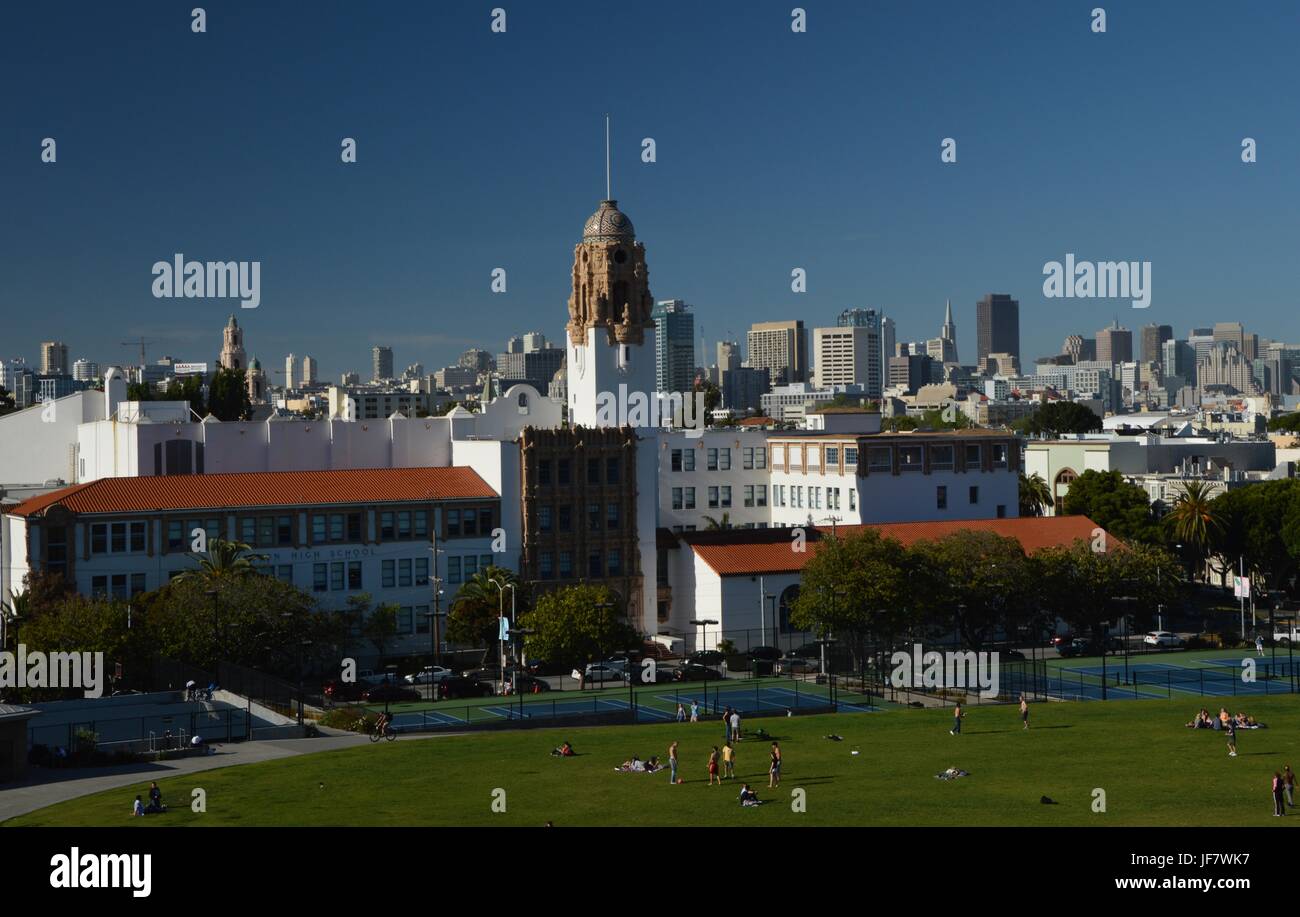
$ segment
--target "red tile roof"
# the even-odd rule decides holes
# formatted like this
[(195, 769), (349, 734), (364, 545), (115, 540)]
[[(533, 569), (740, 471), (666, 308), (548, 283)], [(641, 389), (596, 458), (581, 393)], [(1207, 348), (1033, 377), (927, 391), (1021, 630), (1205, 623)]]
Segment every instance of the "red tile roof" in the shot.
[[(938, 539), (958, 531), (985, 531), (1017, 539), (1027, 554), (1051, 546), (1067, 546), (1078, 540), (1090, 541), (1097, 525), (1085, 516), (1034, 517), (957, 521), (892, 523), (838, 526), (841, 535), (873, 528), (883, 536), (893, 538), (908, 546), (918, 541)], [(831, 534), (829, 527), (816, 527), (816, 535), (810, 534), (804, 553), (792, 550), (793, 537), (774, 542), (764, 538), (764, 543), (742, 542), (712, 544), (694, 543), (691, 547), (702, 560), (720, 576), (792, 573), (800, 571), (821, 545), (814, 537)], [(1118, 540), (1108, 535), (1108, 544), (1118, 544)]]
[(470, 467), (439, 467), (246, 473), (107, 478), (62, 489), (24, 501), (8, 511), (10, 515), (27, 516), (39, 515), (58, 504), (75, 513), (119, 513), (220, 508), (401, 502), (498, 497), (495, 491)]

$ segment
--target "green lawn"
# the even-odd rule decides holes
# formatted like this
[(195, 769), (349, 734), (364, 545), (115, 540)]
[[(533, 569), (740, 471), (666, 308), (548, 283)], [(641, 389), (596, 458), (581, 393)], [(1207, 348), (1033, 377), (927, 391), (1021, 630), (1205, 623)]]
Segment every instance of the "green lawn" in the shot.
[[(1279, 822), (1271, 816), (1270, 778), (1285, 762), (1300, 767), (1300, 697), (1271, 697), (1241, 705), (1271, 728), (1240, 733), (1240, 757), (1228, 759), (1222, 735), (1183, 727), (1199, 704), (1196, 699), (1113, 703), (1044, 703), (1033, 706), (1032, 730), (1022, 731), (1014, 706), (968, 708), (963, 736), (949, 736), (950, 714), (939, 710), (748, 719), (746, 728), (763, 727), (779, 739), (785, 758), (782, 787), (767, 790), (767, 743), (754, 740), (740, 742), (737, 773), (757, 786), (765, 806), (743, 810), (736, 802), (739, 781), (707, 787), (705, 765), (709, 748), (721, 739), (717, 723), (494, 732), (380, 744), (230, 768), (160, 781), (170, 812), (142, 819), (129, 818), (130, 800), (149, 783), (71, 801), (9, 821), (6, 825), (118, 825), (147, 827), (193, 825), (543, 825), (776, 825), (1300, 825), (1300, 816)], [(662, 755), (673, 738), (679, 739), (685, 785), (670, 786), (666, 775), (619, 774), (613, 768), (632, 753)], [(207, 791), (208, 812), (193, 814), (186, 804), (194, 786)], [(580, 757), (553, 759), (547, 752), (566, 737), (574, 742)], [(972, 775), (949, 783), (933, 776), (951, 765)], [(807, 812), (791, 811), (791, 790), (806, 790)], [(1107, 812), (1091, 811), (1094, 787), (1106, 791)], [(505, 790), (506, 813), (492, 812), (493, 790)], [(824, 739), (829, 732), (843, 735), (842, 743)], [(1043, 794), (1060, 804), (1041, 805)]]

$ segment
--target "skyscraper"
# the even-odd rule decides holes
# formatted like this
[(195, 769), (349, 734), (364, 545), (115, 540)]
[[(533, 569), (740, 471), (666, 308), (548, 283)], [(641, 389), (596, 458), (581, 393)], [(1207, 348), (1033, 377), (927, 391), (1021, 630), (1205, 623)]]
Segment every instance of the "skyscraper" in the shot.
[(284, 386), (287, 391), (292, 391), (294, 388), (295, 364), (296, 358), (294, 354), (290, 353), (285, 359), (284, 378)]
[(1019, 361), (1020, 353), (1019, 324), (1019, 303), (1007, 294), (991, 294), (986, 295), (977, 302), (977, 359), (980, 366), (985, 368), (989, 354), (996, 353), (1009, 354)]
[(1164, 343), (1173, 337), (1172, 327), (1168, 325), (1162, 325), (1151, 323), (1143, 326), (1141, 333), (1141, 361), (1145, 363), (1161, 363), (1163, 354), (1162, 348)]
[(679, 299), (660, 301), (651, 313), (656, 327), (656, 390), (663, 393), (692, 391), (695, 371), (694, 317), (688, 304)]
[(72, 376), (75, 381), (80, 381), (93, 382), (99, 377), (99, 367), (97, 363), (83, 358), (74, 362), (72, 370)]
[(1097, 360), (1104, 363), (1108, 362), (1113, 364), (1118, 363), (1131, 362), (1133, 358), (1132, 333), (1129, 329), (1119, 326), (1117, 320), (1108, 327), (1098, 332), (1096, 337), (1097, 345)]
[(719, 341), (716, 348), (717, 356), (717, 368), (720, 373), (727, 372), (739, 368), (741, 364), (741, 350), (738, 342), (726, 341)]
[(868, 397), (879, 397), (881, 376), (879, 328), (863, 325), (814, 328), (817, 380), (820, 387), (855, 384), (863, 386)]
[(310, 356), (303, 356), (302, 363), (301, 385), (304, 387), (316, 384), (318, 370), (316, 360)]
[(59, 341), (49, 341), (41, 343), (41, 375), (69, 375), (68, 349), (66, 345)]
[(393, 354), (390, 346), (376, 345), (372, 351), (372, 379), (376, 381), (393, 378), (394, 373), (393, 364)]
[(747, 335), (748, 355), (748, 365), (753, 368), (768, 368), (771, 385), (776, 385), (808, 381), (808, 336), (802, 320), (754, 323)]

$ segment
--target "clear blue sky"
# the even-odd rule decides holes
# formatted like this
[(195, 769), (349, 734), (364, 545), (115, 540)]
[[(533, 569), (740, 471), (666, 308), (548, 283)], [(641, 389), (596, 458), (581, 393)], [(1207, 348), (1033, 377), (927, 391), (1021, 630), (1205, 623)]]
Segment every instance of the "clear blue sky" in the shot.
[[(0, 356), (37, 358), (39, 340), (61, 338), (77, 356), (109, 362), (134, 356), (117, 342), (142, 335), (157, 341), (150, 355), (213, 360), (230, 301), (152, 298), (150, 265), (171, 256), (262, 261), (262, 306), (240, 312), (249, 350), (275, 369), (288, 351), (316, 356), (324, 374), (367, 369), (372, 344), (391, 344), (398, 368), (419, 359), (431, 372), (471, 345), (499, 351), (508, 335), (535, 328), (561, 340), (573, 245), (604, 191), (602, 113), (614, 113), (614, 192), (647, 247), (654, 296), (691, 301), (708, 340), (742, 336), (751, 321), (796, 318), (817, 327), (850, 305), (883, 308), (898, 319), (901, 340), (937, 335), (945, 298), (952, 298), (963, 360), (974, 359), (974, 301), (991, 290), (1020, 298), (1023, 358), (1056, 351), (1066, 333), (1159, 321), (1184, 336), (1191, 325), (1238, 319), (1263, 336), (1300, 342), (1296, 250), (1300, 168), (1299, 8), (1292, 2), (958, 2), (807, 0), (808, 34), (790, 32), (791, 1), (614, 3), (549, 0), (207, 3), (208, 34), (191, 34), (188, 2), (125, 3), (12, 4), (4, 11), (0, 55)], [(1124, 302), (1043, 299), (1042, 265), (1069, 252), (1088, 260), (1152, 260), (1153, 306), (1142, 312)], [(791, 293), (788, 274), (796, 265), (810, 272), (807, 294)], [(359, 163), (339, 162), (340, 138), (358, 139)], [(1106, 6), (1109, 32), (1092, 35), (1088, 11)], [(507, 8), (507, 34), (489, 32), (490, 7)], [(939, 163), (941, 138), (958, 140), (958, 164)], [(1242, 137), (1259, 141), (1259, 163), (1240, 163)], [(39, 163), (40, 140), (57, 139), (58, 164)], [(489, 292), (492, 268), (508, 269), (508, 294)], [(640, 163), (641, 138), (657, 140), (658, 163)]]

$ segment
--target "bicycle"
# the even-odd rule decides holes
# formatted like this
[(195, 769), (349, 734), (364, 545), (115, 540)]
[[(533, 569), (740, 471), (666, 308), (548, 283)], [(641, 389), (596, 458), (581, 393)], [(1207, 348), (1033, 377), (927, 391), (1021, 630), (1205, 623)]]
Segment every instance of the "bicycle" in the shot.
[(377, 722), (374, 728), (370, 729), (369, 736), (372, 743), (378, 743), (381, 738), (385, 738), (389, 741), (395, 741), (397, 734), (391, 727), (391, 723), (386, 722), (381, 725)]

